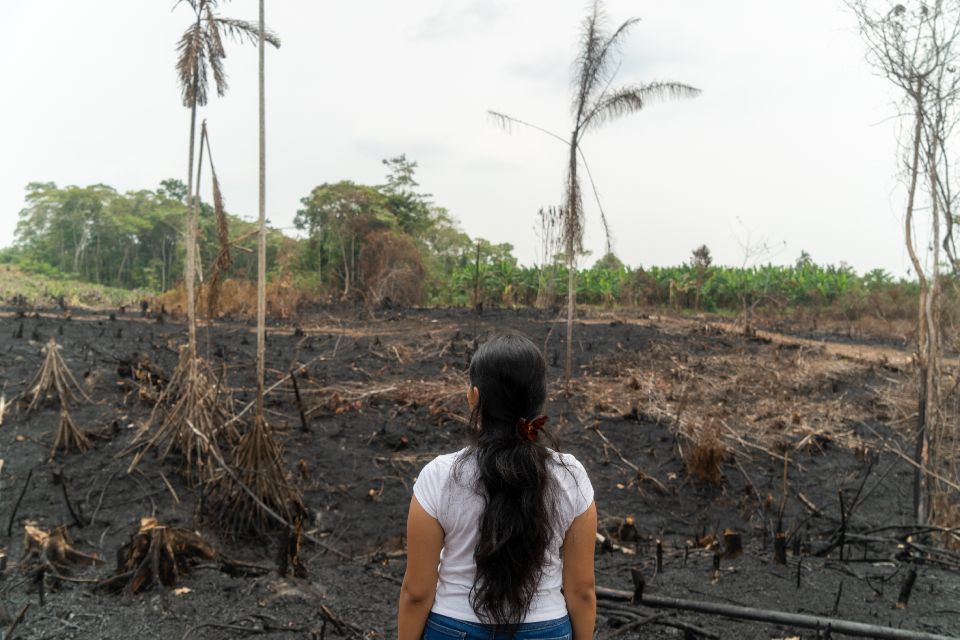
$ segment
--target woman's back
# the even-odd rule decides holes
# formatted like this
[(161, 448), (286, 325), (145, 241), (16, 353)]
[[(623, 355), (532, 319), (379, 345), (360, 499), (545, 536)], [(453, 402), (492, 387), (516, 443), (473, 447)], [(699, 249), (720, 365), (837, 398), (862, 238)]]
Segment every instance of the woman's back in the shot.
[[(480, 622), (469, 599), (476, 579), (475, 551), (480, 535), (478, 524), (486, 503), (485, 497), (478, 490), (478, 468), (475, 454), (468, 448), (458, 452), (437, 457), (422, 469), (414, 487), (414, 494), (425, 511), (439, 522), (444, 532), (443, 550), (441, 554), (436, 596), (432, 611), (461, 620)], [(557, 619), (568, 612), (562, 592), (561, 545), (565, 533), (574, 519), (585, 511), (593, 502), (593, 490), (583, 466), (571, 455), (551, 452), (548, 468), (553, 480), (549, 497), (555, 521), (551, 523), (553, 536), (546, 549), (539, 585), (523, 623)]]
[(471, 359), (466, 399), (471, 411), (467, 431), (469, 446), (458, 453), (440, 456), (425, 467), (415, 485), (407, 522), (407, 561), (398, 614), (398, 635), (401, 640), (453, 637), (488, 639), (492, 633), (519, 638), (549, 637), (591, 640), (595, 623), (594, 556), (596, 512), (591, 485), (581, 464), (573, 457), (556, 453), (538, 441), (548, 419), (542, 412), (547, 398), (546, 364), (540, 351), (529, 339), (515, 334), (496, 336), (480, 345)]

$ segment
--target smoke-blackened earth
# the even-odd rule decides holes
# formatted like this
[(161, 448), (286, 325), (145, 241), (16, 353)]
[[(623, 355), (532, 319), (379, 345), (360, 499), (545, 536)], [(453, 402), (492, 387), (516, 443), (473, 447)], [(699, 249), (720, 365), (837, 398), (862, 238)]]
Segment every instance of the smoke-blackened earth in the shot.
[[(640, 567), (651, 594), (826, 616), (948, 635), (960, 635), (960, 554), (944, 547), (945, 537), (913, 532), (913, 469), (895, 450), (909, 444), (912, 376), (908, 358), (834, 352), (828, 342), (746, 334), (707, 323), (627, 314), (594, 315), (576, 324), (573, 383), (562, 384), (564, 328), (552, 314), (537, 311), (383, 310), (324, 308), (267, 329), (267, 386), (266, 415), (309, 512), (304, 529), (319, 545), (304, 539), (301, 554), (309, 577), (280, 577), (275, 570), (282, 531), (255, 539), (225, 537), (207, 515), (204, 493), (184, 480), (179, 458), (148, 455), (129, 473), (131, 439), (150, 417), (152, 388), (135, 370), (171, 375), (186, 334), (178, 319), (128, 313), (5, 310), (0, 317), (0, 378), (7, 407), (0, 429), (0, 548), (8, 561), (0, 579), (0, 630), (7, 630), (28, 603), (13, 638), (233, 638), (394, 637), (398, 586), (404, 573), (404, 519), (418, 469), (434, 456), (463, 446), (465, 367), (477, 344), (495, 331), (520, 331), (545, 348), (551, 382), (550, 433), (583, 462), (594, 484), (604, 543), (598, 543), (597, 577), (599, 586), (632, 590), (631, 567)], [(209, 562), (180, 577), (177, 588), (153, 588), (136, 595), (99, 588), (98, 582), (116, 573), (116, 554), (149, 515), (163, 524), (194, 529), (230, 559), (272, 570), (261, 575), (229, 575)], [(94, 435), (90, 451), (49, 457), (59, 416), (55, 406), (30, 414), (18, 410), (17, 396), (26, 391), (53, 336), (65, 361), (95, 403), (71, 408), (74, 423)], [(723, 638), (815, 637), (812, 630), (601, 601), (597, 632), (605, 638), (655, 612), (662, 617), (618, 637), (676, 638), (692, 627)], [(248, 322), (222, 320), (199, 329), (201, 351), (215, 372), (223, 372), (238, 409), (253, 400), (255, 335)], [(49, 531), (64, 524), (77, 550), (104, 558), (103, 565), (62, 569), (67, 581), (48, 574), (40, 585), (21, 565), (26, 524)], [(774, 562), (773, 539), (780, 508), (788, 549), (785, 566)], [(918, 573), (908, 607), (895, 608), (901, 583), (912, 568)], [(725, 528), (742, 535), (744, 551), (739, 557), (723, 556)], [(287, 373), (295, 370), (306, 416), (305, 431)], [(846, 509), (845, 545), (837, 545), (842, 499)], [(662, 540), (662, 567), (657, 572), (656, 540)]]

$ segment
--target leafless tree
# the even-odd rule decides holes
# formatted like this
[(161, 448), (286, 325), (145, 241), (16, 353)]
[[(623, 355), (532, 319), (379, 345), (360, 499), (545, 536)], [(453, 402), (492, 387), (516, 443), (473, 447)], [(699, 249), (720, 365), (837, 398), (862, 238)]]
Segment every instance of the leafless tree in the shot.
[[(619, 67), (617, 55), (628, 32), (640, 19), (634, 18), (628, 19), (612, 32), (606, 29), (606, 19), (601, 0), (594, 0), (592, 7), (582, 24), (580, 48), (575, 65), (572, 107), (573, 127), (568, 140), (541, 127), (498, 112), (489, 112), (502, 127), (509, 128), (515, 124), (537, 129), (563, 142), (567, 147), (567, 172), (564, 205), (563, 236), (568, 272), (567, 319), (564, 376), (569, 381), (572, 371), (573, 320), (576, 301), (576, 258), (583, 250), (584, 215), (579, 173), (581, 165), (590, 178), (590, 172), (581, 147), (582, 139), (587, 133), (623, 116), (640, 111), (655, 99), (692, 97), (699, 94), (699, 90), (686, 84), (674, 82), (655, 82), (644, 84), (612, 86)], [(600, 213), (607, 235), (608, 253), (610, 248), (610, 235), (605, 214), (600, 206)]]
[[(943, 284), (940, 270), (945, 255), (956, 269), (953, 233), (956, 205), (951, 183), (949, 146), (958, 120), (957, 101), (960, 84), (960, 3), (955, 0), (920, 0), (883, 6), (867, 0), (846, 0), (857, 17), (872, 65), (902, 92), (902, 108), (910, 122), (909, 133), (902, 142), (907, 186), (904, 234), (907, 250), (920, 286), (917, 335), (918, 401), (915, 463), (914, 510), (918, 524), (936, 523), (946, 517), (951, 509), (949, 497), (958, 479), (957, 458), (958, 433), (955, 421), (946, 419), (942, 383), (943, 334), (941, 325)], [(929, 211), (928, 226), (918, 239), (917, 221), (924, 211)]]

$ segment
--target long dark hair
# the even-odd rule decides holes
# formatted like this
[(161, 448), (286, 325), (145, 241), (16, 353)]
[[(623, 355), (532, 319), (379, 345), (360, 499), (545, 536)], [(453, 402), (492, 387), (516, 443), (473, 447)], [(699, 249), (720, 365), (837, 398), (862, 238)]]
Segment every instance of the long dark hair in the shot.
[(479, 390), (479, 400), (470, 419), (471, 452), (475, 457), (478, 469), (477, 488), (486, 501), (479, 525), (479, 540), (475, 551), (476, 579), (471, 595), (471, 604), (479, 619), (511, 631), (524, 619), (534, 597), (542, 575), (546, 551), (553, 537), (554, 505), (552, 476), (547, 467), (551, 455), (544, 446), (522, 436), (518, 427), (520, 420), (534, 420), (542, 410), (546, 397), (546, 366), (542, 354), (530, 340), (520, 335), (511, 334), (494, 337), (480, 346), (472, 358), (469, 369), (470, 384)]

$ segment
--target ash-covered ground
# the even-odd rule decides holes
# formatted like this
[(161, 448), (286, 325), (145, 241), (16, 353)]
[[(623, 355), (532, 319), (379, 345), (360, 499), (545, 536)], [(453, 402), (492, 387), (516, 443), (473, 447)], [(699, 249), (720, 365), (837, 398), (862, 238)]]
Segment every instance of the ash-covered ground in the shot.
[[(651, 594), (826, 616), (947, 635), (960, 635), (960, 554), (943, 547), (944, 536), (912, 531), (912, 467), (894, 451), (910, 442), (911, 368), (888, 358), (844, 354), (788, 336), (749, 336), (701, 322), (627, 314), (594, 315), (576, 325), (574, 382), (562, 383), (563, 327), (552, 314), (537, 311), (391, 310), (373, 313), (351, 308), (316, 309), (292, 326), (277, 321), (267, 329), (267, 385), (296, 370), (308, 425), (303, 430), (292, 386), (285, 380), (267, 395), (267, 417), (310, 514), (303, 528), (324, 547), (304, 540), (301, 552), (308, 578), (280, 577), (274, 569), (282, 532), (255, 539), (227, 538), (205, 517), (203, 491), (185, 481), (178, 457), (149, 455), (130, 473), (130, 441), (150, 416), (153, 393), (135, 378), (136, 367), (170, 375), (186, 332), (177, 319), (121, 313), (7, 309), (0, 314), (0, 385), (8, 405), (0, 430), (0, 551), (8, 560), (0, 578), (0, 629), (21, 640), (47, 638), (243, 638), (394, 637), (396, 598), (404, 569), (403, 540), (407, 507), (418, 469), (434, 456), (463, 446), (465, 367), (475, 346), (494, 331), (520, 331), (545, 348), (551, 376), (550, 431), (587, 469), (595, 487), (604, 543), (598, 542), (597, 574), (599, 586), (631, 590), (631, 567), (641, 567)], [(137, 530), (142, 517), (198, 531), (224, 556), (265, 570), (234, 576), (208, 562), (181, 576), (176, 589), (156, 587), (136, 595), (104, 589), (99, 583), (116, 573), (116, 554)], [(661, 638), (693, 637), (750, 638), (816, 637), (812, 630), (601, 601), (598, 636)], [(70, 408), (74, 423), (93, 435), (90, 451), (49, 456), (60, 415), (54, 405), (29, 414), (18, 408), (17, 396), (28, 389), (50, 337), (94, 403)], [(248, 322), (223, 320), (200, 328), (201, 351), (215, 372), (223, 372), (238, 409), (253, 400), (255, 337)], [(23, 563), (26, 524), (48, 531), (64, 524), (77, 550), (104, 558), (102, 565), (65, 568), (39, 582)], [(788, 550), (785, 565), (774, 562), (774, 540), (780, 508)], [(903, 581), (912, 568), (918, 573), (908, 607), (894, 608)], [(724, 530), (741, 534), (743, 554), (725, 555)], [(624, 627), (655, 613), (662, 617), (624, 632)], [(661, 568), (657, 570), (656, 540), (662, 543)]]

